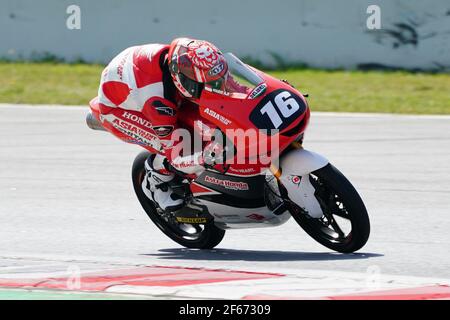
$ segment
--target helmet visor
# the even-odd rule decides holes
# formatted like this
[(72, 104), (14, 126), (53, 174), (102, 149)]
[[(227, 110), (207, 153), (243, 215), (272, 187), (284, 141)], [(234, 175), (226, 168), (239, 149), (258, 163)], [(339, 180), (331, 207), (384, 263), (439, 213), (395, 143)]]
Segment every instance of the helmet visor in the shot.
[(214, 92), (223, 92), (225, 91), (228, 74), (227, 72), (225, 75), (217, 79), (206, 83), (207, 86)]
[(189, 78), (180, 72), (178, 75), (179, 77), (180, 82), (184, 89), (193, 97), (198, 99), (199, 98), (204, 87), (204, 84), (200, 83)]

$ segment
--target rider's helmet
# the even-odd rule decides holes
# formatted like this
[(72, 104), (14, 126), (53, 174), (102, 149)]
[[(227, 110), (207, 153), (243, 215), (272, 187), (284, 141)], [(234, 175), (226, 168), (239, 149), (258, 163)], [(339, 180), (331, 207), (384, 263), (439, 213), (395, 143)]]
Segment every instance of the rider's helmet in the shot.
[(188, 98), (199, 98), (206, 83), (213, 88), (219, 89), (224, 87), (228, 74), (228, 66), (226, 61), (220, 50), (211, 43), (206, 41), (187, 38), (178, 38), (172, 41), (168, 54), (168, 62), (171, 75), (175, 85), (182, 95)]

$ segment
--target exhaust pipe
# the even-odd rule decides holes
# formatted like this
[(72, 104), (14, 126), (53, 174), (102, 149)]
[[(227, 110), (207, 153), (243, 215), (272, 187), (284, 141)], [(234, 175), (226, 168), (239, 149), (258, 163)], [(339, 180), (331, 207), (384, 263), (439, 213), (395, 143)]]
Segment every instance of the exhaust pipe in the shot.
[(86, 116), (86, 123), (89, 128), (94, 130), (107, 131), (102, 125), (101, 122), (100, 123), (90, 111)]

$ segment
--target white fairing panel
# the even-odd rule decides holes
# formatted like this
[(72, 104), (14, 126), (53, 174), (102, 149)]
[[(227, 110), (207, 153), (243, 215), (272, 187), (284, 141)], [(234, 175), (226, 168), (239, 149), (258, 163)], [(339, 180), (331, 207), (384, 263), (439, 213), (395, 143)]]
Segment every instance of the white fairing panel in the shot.
[(209, 211), (214, 217), (215, 223), (220, 227), (226, 229), (241, 229), (245, 228), (268, 227), (277, 226), (283, 224), (291, 217), (290, 213), (286, 210), (283, 214), (276, 215), (266, 207), (256, 208), (236, 208), (204, 200), (198, 199), (199, 203), (207, 206)]
[(280, 160), (280, 166), (282, 169), (283, 174), (289, 175), (293, 175), (302, 176), (308, 174), (325, 166), (329, 163), (328, 159), (317, 153), (303, 149), (295, 149), (284, 155)]
[(287, 191), (290, 199), (305, 210), (312, 218), (320, 218), (323, 214), (322, 210), (314, 194), (315, 190), (309, 179), (309, 173), (319, 169), (327, 165), (329, 160), (318, 154), (304, 149), (296, 149), (281, 158), (280, 163), (282, 174), (279, 179)]

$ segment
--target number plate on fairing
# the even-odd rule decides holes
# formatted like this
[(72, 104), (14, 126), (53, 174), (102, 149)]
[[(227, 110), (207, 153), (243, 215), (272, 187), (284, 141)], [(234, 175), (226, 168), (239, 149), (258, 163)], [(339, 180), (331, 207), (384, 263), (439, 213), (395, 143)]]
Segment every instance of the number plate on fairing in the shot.
[(277, 89), (265, 96), (250, 114), (250, 120), (258, 129), (276, 129), (281, 131), (286, 128), (296, 120), (302, 114), (306, 111), (306, 104), (298, 95), (289, 90), (283, 89)]

